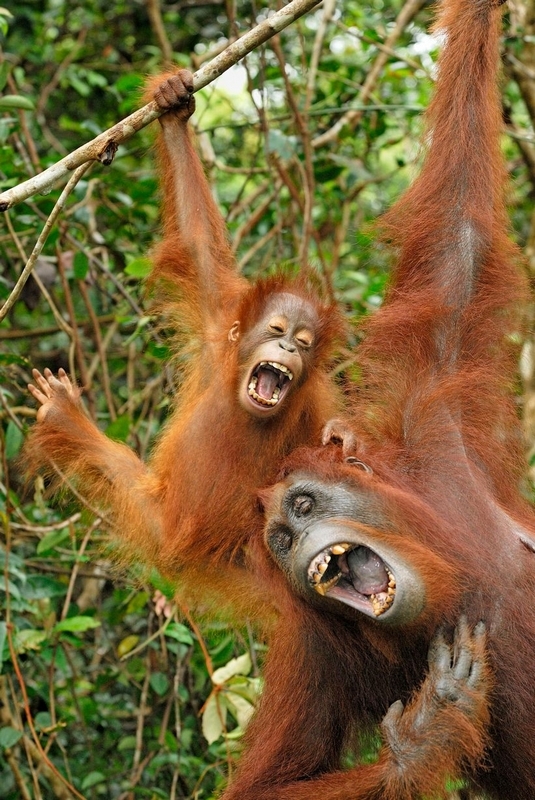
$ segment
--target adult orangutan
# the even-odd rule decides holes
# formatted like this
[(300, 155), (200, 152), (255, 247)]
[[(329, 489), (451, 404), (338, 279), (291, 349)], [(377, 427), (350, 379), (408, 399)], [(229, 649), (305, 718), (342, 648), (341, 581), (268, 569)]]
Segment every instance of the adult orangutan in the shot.
[[(322, 426), (337, 409), (337, 394), (327, 370), (343, 326), (337, 307), (323, 303), (305, 279), (291, 280), (280, 274), (250, 283), (238, 273), (223, 223), (190, 136), (188, 120), (194, 110), (191, 73), (182, 70), (152, 78), (146, 92), (164, 111), (158, 145), (162, 192), (163, 240), (155, 252), (153, 280), (164, 283), (164, 302), (190, 331), (187, 372), (181, 384), (174, 414), (162, 433), (150, 463), (146, 466), (130, 449), (105, 437), (83, 412), (79, 391), (62, 370), (56, 379), (49, 370), (34, 372), (35, 384), (28, 387), (41, 406), (25, 451), (32, 470), (40, 467), (53, 476), (55, 469), (77, 484), (84, 497), (112, 512), (120, 542), (172, 578), (179, 577), (188, 600), (201, 596), (204, 606), (213, 592), (219, 605), (227, 592), (230, 569), (242, 560), (242, 547), (248, 534), (263, 525), (256, 501), (256, 488), (275, 479), (282, 458), (299, 444), (320, 442)], [(246, 575), (240, 570), (234, 577), (236, 583)]]
[[(437, 27), (446, 33), (435, 96), (428, 115), (427, 151), (420, 176), (387, 217), (385, 226), (399, 252), (393, 283), (383, 308), (371, 319), (359, 355), (363, 370), (363, 389), (353, 412), (350, 435), (334, 428), (334, 439), (344, 438), (346, 447), (302, 448), (287, 459), (280, 482), (262, 495), (267, 517), (265, 541), (254, 546), (259, 581), (271, 586), (283, 612), (271, 639), (262, 700), (248, 732), (248, 748), (224, 800), (379, 800), (445, 796), (445, 774), (465, 777), (468, 788), (496, 800), (532, 800), (535, 796), (535, 703), (535, 613), (530, 600), (535, 591), (535, 517), (518, 491), (524, 467), (520, 432), (511, 389), (516, 369), (513, 341), (519, 330), (519, 315), (526, 298), (516, 250), (508, 239), (504, 200), (505, 172), (500, 151), (501, 109), (496, 85), (501, 15), (494, 0), (445, 0)], [(483, 703), (481, 712), (456, 719), (451, 704), (441, 725), (428, 724), (426, 736), (406, 733), (403, 746), (392, 745), (389, 734), (377, 763), (340, 769), (345, 749), (381, 719), (392, 701), (411, 699), (426, 673), (426, 653), (438, 628), (452, 629), (461, 614), (469, 627), (486, 622), (488, 661), (495, 684), (490, 696), (490, 723)], [(483, 760), (481, 734), (485, 729), (491, 739)], [(392, 712), (403, 721), (401, 705)]]

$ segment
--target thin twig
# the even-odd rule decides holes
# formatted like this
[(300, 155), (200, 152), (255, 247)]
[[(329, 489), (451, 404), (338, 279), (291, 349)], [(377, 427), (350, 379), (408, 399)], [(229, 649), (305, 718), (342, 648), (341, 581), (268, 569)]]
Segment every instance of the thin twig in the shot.
[[(12, 340), (30, 338), (41, 338), (56, 333), (62, 329), (57, 325), (52, 326), (34, 327), (30, 329), (2, 329), (0, 335), (0, 339), (5, 340)], [(99, 324), (105, 326), (116, 319), (116, 314), (106, 314), (98, 317)], [(87, 318), (76, 322), (78, 328), (87, 328), (91, 323)]]
[(304, 162), (302, 178), (302, 184), (304, 192), (303, 213), (303, 222), (301, 242), (299, 250), (298, 260), (302, 268), (307, 268), (309, 244), (312, 233), (312, 216), (315, 185), (314, 172), (312, 162), (312, 154), (310, 133), (303, 117), (288, 77), (285, 60), (278, 36), (273, 43), (273, 50), (277, 58), (283, 78), (287, 100), (293, 116), (296, 128), (300, 136), (304, 155)]
[[(8, 298), (0, 310), (0, 322), (4, 319), (19, 298), (21, 292), (29, 277), (38, 258), (41, 253), (47, 238), (59, 214), (63, 209), (67, 198), (89, 167), (91, 163), (83, 163), (72, 175), (57, 201), (43, 228), (31, 254), (18, 280)], [(60, 315), (55, 315), (58, 325), (70, 335), (70, 330)], [(31, 179), (35, 180), (44, 175), (46, 171)], [(46, 291), (41, 283), (39, 288), (46, 295)], [(38, 276), (33, 275), (39, 285)]]
[(102, 381), (111, 421), (115, 421), (116, 417), (115, 406), (111, 389), (107, 361), (103, 344), (101, 332), (97, 317), (87, 291), (87, 287), (84, 280), (78, 280), (78, 288), (90, 318), (93, 324), (93, 329), (97, 352), (100, 358)]
[[(96, 527), (98, 527), (98, 522), (93, 522), (86, 532), (81, 544), (79, 551), (76, 554), (75, 562), (72, 569), (68, 588), (65, 597), (63, 608), (60, 616), (60, 620), (64, 620), (66, 617), (69, 610), (75, 585), (79, 570), (85, 550)], [(73, 530), (73, 526), (71, 524), (71, 534)]]
[[(267, 195), (256, 209), (250, 215), (246, 217), (244, 221), (237, 230), (233, 238), (232, 245), (232, 251), (236, 254), (243, 239), (259, 222), (264, 216), (272, 202), (277, 196), (282, 184), (281, 180), (276, 180), (274, 190)], [(247, 199), (251, 207), (253, 204), (248, 197)]]
[(177, 605), (184, 616), (195, 635), (204, 657), (206, 668), (210, 677), (214, 672), (212, 659), (209, 654), (207, 646), (201, 631), (199, 627), (190, 613), (188, 607), (179, 602), (178, 598), (176, 598)]
[(81, 516), (81, 512), (76, 512), (76, 513), (67, 518), (50, 525), (43, 526), (33, 525), (30, 523), (24, 524), (11, 522), (11, 527), (17, 530), (23, 530), (33, 534), (46, 533), (53, 531), (60, 530), (65, 527), (72, 525), (80, 520)]
[[(86, 400), (88, 404), (91, 417), (96, 420), (96, 404), (94, 396), (87, 374), (87, 366), (76, 319), (76, 315), (72, 295), (66, 273), (66, 268), (62, 251), (58, 247), (57, 252), (57, 263), (64, 294), (66, 307), (72, 330), (72, 339), (76, 356), (76, 360), (81, 379), (81, 383), (84, 388)], [(71, 369), (71, 379), (75, 381), (76, 371)], [(90, 318), (94, 325), (93, 317), (94, 312), (91, 306), (90, 313)]]
[(254, 256), (258, 252), (282, 230), (284, 226), (284, 221), (282, 218), (269, 229), (263, 236), (256, 240), (254, 244), (249, 249), (239, 260), (239, 269), (241, 273), (245, 266)]
[(146, 648), (150, 643), (158, 638), (162, 634), (163, 634), (173, 619), (171, 615), (165, 621), (162, 626), (158, 628), (155, 632), (151, 634), (137, 646), (120, 657), (120, 661), (126, 661)]

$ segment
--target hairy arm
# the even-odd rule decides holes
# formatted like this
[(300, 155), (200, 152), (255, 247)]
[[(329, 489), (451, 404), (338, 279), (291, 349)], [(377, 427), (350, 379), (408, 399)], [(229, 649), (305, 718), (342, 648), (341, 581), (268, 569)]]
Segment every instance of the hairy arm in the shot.
[(162, 214), (164, 225), (164, 240), (156, 252), (155, 273), (174, 278), (186, 285), (187, 298), (211, 318), (221, 309), (221, 303), (228, 299), (232, 300), (245, 284), (238, 274), (235, 260), (228, 241), (225, 223), (217, 207), (192, 140), (192, 134), (188, 121), (195, 108), (192, 74), (185, 69), (174, 73), (165, 73), (149, 80), (145, 96), (155, 101), (165, 112), (160, 118), (161, 131), (158, 141), (158, 157), (162, 195)]

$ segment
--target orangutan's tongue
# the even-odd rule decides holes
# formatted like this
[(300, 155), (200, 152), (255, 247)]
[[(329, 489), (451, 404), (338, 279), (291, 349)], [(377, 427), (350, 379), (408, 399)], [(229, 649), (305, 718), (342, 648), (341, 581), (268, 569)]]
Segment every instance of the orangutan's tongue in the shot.
[(359, 593), (367, 595), (375, 594), (379, 592), (386, 591), (388, 586), (388, 576), (383, 562), (373, 551), (364, 546), (359, 546), (348, 553), (347, 560), (351, 581), (354, 587)]
[(278, 376), (271, 370), (261, 369), (258, 373), (258, 381), (256, 387), (256, 393), (265, 399), (270, 400), (276, 387), (278, 384)]

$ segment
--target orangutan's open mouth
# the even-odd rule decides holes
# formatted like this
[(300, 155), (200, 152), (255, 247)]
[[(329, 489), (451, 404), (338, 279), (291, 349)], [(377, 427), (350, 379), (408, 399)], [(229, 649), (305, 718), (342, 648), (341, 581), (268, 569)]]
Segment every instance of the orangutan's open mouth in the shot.
[(327, 596), (345, 603), (369, 615), (377, 617), (388, 611), (394, 602), (396, 591), (396, 582), (394, 574), (377, 553), (363, 545), (352, 545), (345, 543), (337, 543), (322, 551), (313, 558), (308, 569), (308, 579), (314, 590), (323, 596)]
[(256, 404), (267, 407), (273, 407), (280, 403), (287, 391), (293, 378), (293, 373), (285, 366), (279, 362), (269, 361), (261, 361), (253, 371), (248, 386), (248, 395)]

